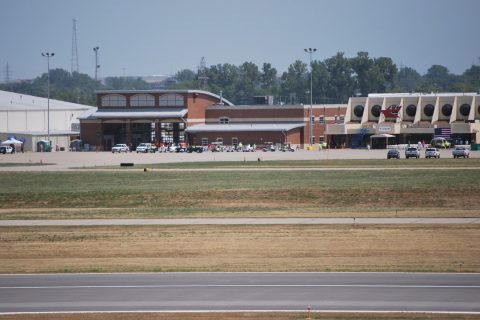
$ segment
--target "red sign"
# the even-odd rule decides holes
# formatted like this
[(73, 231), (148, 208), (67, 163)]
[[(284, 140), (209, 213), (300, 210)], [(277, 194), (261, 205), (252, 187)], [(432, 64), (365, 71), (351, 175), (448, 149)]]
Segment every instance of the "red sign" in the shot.
[(387, 109), (381, 111), (381, 113), (383, 113), (386, 119), (387, 118), (396, 118), (400, 116), (398, 114), (401, 108), (401, 106), (394, 105), (390, 105)]

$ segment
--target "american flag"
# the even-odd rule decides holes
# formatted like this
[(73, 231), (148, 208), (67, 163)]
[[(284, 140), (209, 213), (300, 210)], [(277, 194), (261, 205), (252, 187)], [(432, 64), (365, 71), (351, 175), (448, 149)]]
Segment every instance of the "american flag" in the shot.
[(435, 128), (434, 131), (434, 138), (443, 138), (447, 139), (451, 138), (451, 128)]

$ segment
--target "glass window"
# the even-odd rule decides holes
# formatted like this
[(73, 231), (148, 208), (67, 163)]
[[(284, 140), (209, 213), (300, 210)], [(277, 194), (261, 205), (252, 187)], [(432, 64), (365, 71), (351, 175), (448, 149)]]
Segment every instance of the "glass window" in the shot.
[(147, 94), (136, 94), (138, 95), (133, 95), (130, 99), (130, 105), (134, 107), (147, 106), (155, 106), (155, 100), (154, 96)]
[(126, 107), (126, 97), (122, 95), (116, 94), (110, 94), (108, 95), (102, 96), (101, 101), (101, 105), (104, 107)]
[(319, 124), (324, 124), (325, 123), (325, 119), (324, 116), (320, 116), (319, 119)]
[(223, 137), (217, 137), (216, 142), (222, 144), (223, 146)]
[(311, 123), (314, 124), (315, 118), (313, 115), (311, 118)]
[(167, 94), (160, 96), (159, 102), (160, 106), (179, 107), (185, 106), (184, 105), (184, 98), (182, 95), (176, 94)]
[(208, 138), (202, 138), (201, 140), (202, 146), (208, 146)]
[(219, 119), (220, 124), (228, 124), (229, 122), (229, 118), (225, 117), (223, 117)]
[(238, 138), (234, 137), (232, 139), (232, 144), (233, 146), (237, 146), (238, 144)]

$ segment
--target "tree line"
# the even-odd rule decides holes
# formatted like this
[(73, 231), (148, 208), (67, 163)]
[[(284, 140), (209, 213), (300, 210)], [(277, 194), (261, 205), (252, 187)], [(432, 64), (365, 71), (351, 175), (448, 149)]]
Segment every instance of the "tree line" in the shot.
[[(313, 103), (346, 103), (351, 96), (365, 96), (371, 93), (420, 92), (468, 92), (480, 90), (480, 65), (473, 65), (460, 75), (451, 74), (447, 67), (440, 65), (432, 65), (425, 74), (421, 75), (413, 68), (402, 66), (398, 68), (391, 58), (385, 57), (371, 58), (367, 52), (358, 52), (357, 56), (349, 58), (340, 52), (335, 55), (322, 61), (314, 60), (311, 65), (299, 60), (295, 61), (281, 74), (269, 63), (265, 63), (260, 67), (251, 62), (245, 62), (238, 66), (228, 63), (213, 65), (202, 70), (195, 71), (187, 69), (181, 70), (165, 83), (163, 89), (198, 89), (220, 94), (235, 104), (252, 104), (254, 96), (273, 96), (276, 104), (310, 104), (310, 72), (312, 77), (313, 90), (312, 91)], [(56, 99), (90, 105), (95, 105), (95, 90), (153, 89), (152, 85), (137, 77), (108, 77), (102, 82), (96, 81), (87, 75), (75, 72), (71, 73), (62, 69), (52, 69), (50, 73), (50, 97)], [(9, 91), (47, 97), (47, 73), (33, 80), (0, 85), (0, 89)]]

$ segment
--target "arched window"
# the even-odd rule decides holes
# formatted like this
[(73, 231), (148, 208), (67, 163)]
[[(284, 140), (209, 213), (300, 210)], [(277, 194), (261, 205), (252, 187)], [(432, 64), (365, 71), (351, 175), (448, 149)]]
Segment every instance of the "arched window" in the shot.
[(176, 94), (167, 94), (160, 96), (159, 102), (160, 106), (179, 107), (184, 106), (184, 98), (182, 95)]
[(130, 97), (130, 105), (133, 107), (140, 107), (147, 106), (151, 107), (155, 106), (155, 97), (149, 94), (137, 94)]
[(101, 101), (102, 106), (105, 107), (126, 107), (126, 97), (122, 95), (116, 94), (110, 94), (108, 95), (102, 96)]
[(222, 117), (219, 119), (219, 123), (222, 124), (228, 124), (229, 122), (229, 118), (227, 117)]

